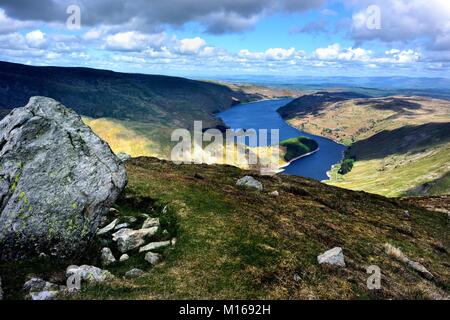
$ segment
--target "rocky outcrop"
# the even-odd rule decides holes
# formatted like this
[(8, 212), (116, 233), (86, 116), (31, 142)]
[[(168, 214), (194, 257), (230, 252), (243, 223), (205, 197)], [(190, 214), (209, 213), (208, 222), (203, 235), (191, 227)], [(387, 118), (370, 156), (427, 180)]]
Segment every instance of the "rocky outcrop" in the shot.
[(338, 247), (336, 247), (330, 250), (329, 250), (322, 254), (318, 256), (318, 263), (321, 264), (325, 264), (333, 266), (344, 267), (346, 266), (342, 248)]
[(104, 216), (125, 186), (127, 180), (124, 166), (112, 152), (108, 145), (98, 137), (85, 125), (77, 114), (56, 101), (45, 97), (33, 97), (25, 107), (14, 110), (0, 122), (0, 260), (16, 260), (26, 257), (33, 257), (43, 253), (62, 258), (68, 258), (83, 253), (85, 247), (95, 234)]
[(253, 188), (262, 191), (263, 189), (263, 184), (251, 176), (245, 176), (237, 181), (236, 185), (239, 186), (247, 187), (248, 188)]

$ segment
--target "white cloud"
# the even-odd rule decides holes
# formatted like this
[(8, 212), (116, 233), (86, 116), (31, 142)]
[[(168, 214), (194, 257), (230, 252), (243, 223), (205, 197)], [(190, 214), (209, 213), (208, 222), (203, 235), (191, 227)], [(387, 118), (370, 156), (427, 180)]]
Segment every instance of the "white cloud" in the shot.
[(340, 44), (336, 43), (324, 48), (319, 48), (315, 50), (314, 55), (317, 59), (322, 60), (331, 60), (354, 61), (362, 61), (360, 62), (370, 61), (370, 57), (372, 53), (372, 51), (359, 48), (352, 48), (352, 47), (345, 49), (341, 48)]
[(26, 40), (29, 46), (35, 48), (39, 48), (43, 46), (46, 42), (45, 35), (41, 30), (35, 30), (30, 32), (25, 35)]
[(299, 51), (292, 47), (288, 49), (282, 48), (270, 48), (264, 51), (260, 52), (253, 52), (247, 49), (240, 50), (238, 54), (239, 58), (244, 59), (241, 61), (249, 61), (254, 60), (252, 61), (260, 60), (271, 61), (269, 60), (276, 61), (295, 59), (300, 59), (303, 53)]
[(179, 45), (179, 52), (183, 54), (195, 54), (199, 53), (200, 49), (201, 49), (206, 45), (206, 41), (199, 37), (194, 37), (196, 38), (188, 38), (180, 40)]
[[(365, 0), (355, 1), (347, 0), (356, 7), (357, 11), (353, 16), (353, 26), (352, 35), (354, 39), (361, 40), (372, 40), (376, 39), (388, 42), (397, 41), (408, 41), (419, 40), (423, 38), (427, 38), (429, 43), (429, 47), (438, 47), (442, 49), (450, 50), (450, 43), (445, 40), (447, 35), (450, 34), (450, 1), (446, 0)], [(381, 17), (381, 29), (374, 29), (368, 28), (366, 22), (369, 16), (367, 9), (370, 5), (377, 5), (380, 9)]]
[(127, 32), (123, 32), (117, 33), (113, 35), (108, 35), (106, 38), (106, 48), (111, 50), (136, 51), (141, 51), (150, 47), (157, 47), (162, 45), (166, 39), (166, 35), (164, 33), (152, 34), (145, 34), (135, 31), (129, 31)]

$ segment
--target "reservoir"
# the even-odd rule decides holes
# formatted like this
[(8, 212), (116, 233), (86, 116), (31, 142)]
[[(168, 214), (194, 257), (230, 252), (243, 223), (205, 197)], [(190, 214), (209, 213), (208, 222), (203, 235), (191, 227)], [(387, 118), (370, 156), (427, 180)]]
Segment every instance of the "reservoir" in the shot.
[(296, 129), (287, 124), (275, 110), (289, 103), (293, 99), (281, 99), (277, 100), (267, 100), (234, 106), (218, 115), (228, 127), (235, 129), (253, 129), (257, 130), (262, 129), (279, 129), (280, 138), (280, 142), (287, 139), (302, 136), (314, 139), (319, 145), (320, 150), (313, 154), (294, 161), (285, 169), (284, 174), (307, 177), (321, 181), (327, 179), (327, 173), (333, 165), (341, 161), (346, 147), (333, 141), (323, 137), (312, 135)]

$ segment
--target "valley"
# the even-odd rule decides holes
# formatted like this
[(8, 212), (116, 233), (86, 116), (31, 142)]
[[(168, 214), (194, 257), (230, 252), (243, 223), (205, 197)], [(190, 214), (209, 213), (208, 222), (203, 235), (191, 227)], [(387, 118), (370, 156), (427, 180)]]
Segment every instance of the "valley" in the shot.
[(417, 97), (398, 96), (377, 98), (360, 98), (351, 93), (321, 93), (300, 97), (279, 110), (280, 114), (293, 126), (311, 133), (324, 136), (349, 146), (345, 158), (354, 160), (352, 171), (340, 175), (340, 165), (336, 165), (329, 173), (329, 179), (326, 183), (355, 190), (361, 190), (393, 197), (405, 195), (438, 194), (450, 192), (447, 176), (450, 170), (449, 164), (450, 120), (450, 103), (445, 100)]

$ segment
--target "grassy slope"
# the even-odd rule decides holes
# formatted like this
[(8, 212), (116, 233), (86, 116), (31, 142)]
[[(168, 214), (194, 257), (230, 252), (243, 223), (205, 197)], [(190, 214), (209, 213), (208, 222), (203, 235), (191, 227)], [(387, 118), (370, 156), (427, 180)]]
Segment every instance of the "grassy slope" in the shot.
[[(139, 199), (168, 205), (178, 214), (178, 240), (175, 248), (166, 251), (166, 262), (150, 270), (147, 275), (135, 280), (118, 280), (108, 285), (100, 285), (86, 289), (76, 298), (95, 299), (225, 299), (248, 298), (307, 299), (424, 298), (438, 298), (449, 293), (450, 265), (447, 249), (449, 245), (447, 216), (410, 207), (396, 200), (336, 188), (298, 177), (258, 177), (266, 189), (264, 193), (235, 187), (236, 180), (248, 173), (230, 166), (178, 165), (150, 158), (137, 158), (126, 164), (130, 181), (124, 195), (128, 199)], [(386, 255), (382, 246), (387, 242), (400, 247), (410, 258), (421, 262), (437, 277), (432, 283)], [(339, 271), (317, 266), (317, 255), (334, 246), (342, 246), (346, 257), (347, 267)], [(366, 267), (373, 264), (380, 266), (383, 274), (383, 289), (377, 293), (366, 289)], [(125, 267), (142, 266), (142, 256), (127, 263)], [(280, 191), (280, 197), (271, 197), (267, 193), (274, 190)], [(409, 219), (402, 213), (407, 207), (413, 216)], [(127, 214), (137, 214), (143, 210), (130, 211), (120, 209)], [(293, 279), (296, 273), (302, 278), (297, 282)]]
[(286, 148), (286, 152), (283, 158), (287, 161), (291, 161), (291, 160), (302, 156), (317, 150), (318, 146), (317, 142), (311, 139), (304, 137), (299, 137), (297, 138), (293, 138), (282, 141), (280, 144), (282, 147)]
[[(92, 124), (94, 131), (105, 132), (104, 124), (122, 136), (133, 135), (158, 147), (145, 155), (163, 154), (168, 158), (170, 147), (170, 133), (177, 128), (192, 128), (194, 120), (202, 121), (205, 128), (225, 125), (214, 115), (228, 108), (238, 100), (244, 102), (253, 101), (261, 96), (245, 93), (238, 89), (234, 91), (226, 86), (208, 82), (191, 80), (182, 78), (153, 75), (118, 73), (110, 71), (82, 68), (39, 67), (0, 62), (0, 118), (7, 114), (1, 110), (24, 106), (31, 96), (40, 95), (54, 98), (84, 117), (103, 120)], [(113, 145), (116, 140), (109, 141), (108, 136), (100, 136)], [(127, 129), (118, 132), (121, 127)]]
[[(322, 135), (348, 145), (353, 145), (350, 154), (356, 158), (353, 170), (345, 175), (338, 175), (339, 165), (330, 172), (330, 184), (355, 190), (363, 190), (389, 196), (397, 196), (409, 193), (411, 189), (436, 180), (436, 188), (428, 190), (433, 193), (450, 193), (450, 186), (447, 179), (441, 179), (448, 171), (450, 130), (438, 125), (450, 122), (450, 102), (441, 100), (418, 97), (391, 97), (385, 98), (341, 100), (328, 98), (320, 100), (318, 96), (313, 96), (317, 101), (313, 104), (309, 104), (312, 98), (308, 97), (297, 99), (290, 107), (286, 106), (282, 113), (291, 125), (312, 133)], [(434, 131), (422, 126), (429, 123), (435, 127)], [(397, 130), (401, 128), (409, 128), (413, 126), (413, 130)], [(418, 144), (418, 140), (424, 143)]]

